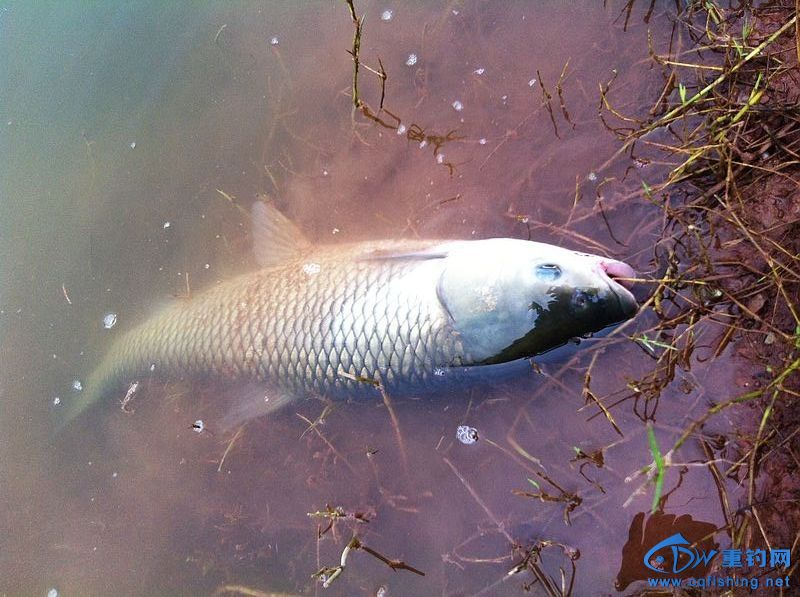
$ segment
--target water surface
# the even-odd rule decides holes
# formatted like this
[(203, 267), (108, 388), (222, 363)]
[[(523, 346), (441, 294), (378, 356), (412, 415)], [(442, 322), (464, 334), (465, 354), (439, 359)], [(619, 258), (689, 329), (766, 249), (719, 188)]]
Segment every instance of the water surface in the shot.
[[(646, 118), (664, 83), (647, 58), (648, 30), (659, 52), (671, 44), (674, 3), (636, 4), (626, 19), (625, 3), (437, 3), (421, 7), (359, 1), (355, 8), (365, 16), (361, 61), (388, 73), (384, 118), (393, 128), (379, 127), (351, 109), (353, 24), (344, 3), (228, 3), (215, 6), (154, 2), (93, 4), (8, 2), (0, 10), (2, 50), (0, 264), (0, 593), (81, 595), (210, 594), (225, 585), (296, 594), (374, 594), (383, 585), (391, 595), (518, 594), (535, 579), (529, 572), (506, 576), (538, 540), (564, 545), (546, 548), (542, 568), (555, 579), (572, 568), (563, 551), (579, 550), (574, 595), (610, 594), (634, 514), (649, 510), (653, 486), (625, 480), (651, 461), (641, 403), (630, 398), (629, 382), (648, 371), (652, 359), (627, 336), (653, 322), (646, 312), (621, 333), (545, 359), (540, 368), (511, 382), (393, 403), (395, 423), (377, 392), (374, 402), (329, 405), (311, 400), (239, 431), (215, 427), (213, 405), (227, 385), (146, 382), (126, 413), (114, 395), (66, 434), (55, 435), (59, 407), (74, 397), (73, 381), (85, 379), (110, 341), (157, 306), (252, 268), (247, 210), (254, 200), (269, 197), (312, 238), (326, 244), (374, 238), (531, 238), (624, 259), (641, 271), (652, 271), (653, 246), (661, 232), (661, 212), (641, 197), (642, 180), (657, 180), (664, 172), (657, 155), (642, 151), (609, 161), (620, 145), (599, 116), (600, 88), (614, 80), (608, 97), (622, 114)], [(725, 396), (734, 370), (717, 359), (713, 373), (699, 365), (678, 375), (660, 400), (656, 434), (667, 447), (709, 403)], [(671, 468), (665, 484), (674, 512), (721, 524), (718, 493), (706, 468)], [(390, 569), (364, 552), (352, 553), (345, 573), (325, 591), (310, 577), (319, 567), (334, 564), (355, 530), (365, 545), (426, 572), (424, 577)], [(362, 68), (359, 90), (374, 110), (380, 101), (380, 81)], [(610, 406), (619, 433), (583, 393), (588, 367), (593, 392)], [(319, 538), (329, 520), (307, 516), (331, 506), (350, 514)], [(456, 441), (456, 427), (474, 425), (481, 439), (472, 446)], [(704, 457), (691, 441), (675, 458), (681, 462)], [(113, 312), (118, 321), (104, 330), (103, 317)], [(602, 459), (576, 461), (579, 451)], [(207, 432), (191, 429), (202, 418)], [(711, 373), (718, 385), (700, 382)]]

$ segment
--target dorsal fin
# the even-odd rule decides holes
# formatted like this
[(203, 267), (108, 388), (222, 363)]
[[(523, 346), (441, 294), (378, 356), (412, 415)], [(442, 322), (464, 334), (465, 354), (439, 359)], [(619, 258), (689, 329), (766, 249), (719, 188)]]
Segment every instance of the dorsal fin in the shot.
[(311, 248), (311, 244), (293, 222), (274, 207), (257, 200), (252, 207), (252, 232), (254, 253), (259, 266), (266, 268), (278, 265), (300, 257)]

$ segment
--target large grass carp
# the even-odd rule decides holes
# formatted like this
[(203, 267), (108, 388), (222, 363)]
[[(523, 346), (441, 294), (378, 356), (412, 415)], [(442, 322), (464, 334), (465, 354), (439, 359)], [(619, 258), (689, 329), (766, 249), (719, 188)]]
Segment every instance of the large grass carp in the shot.
[(467, 368), (486, 367), (534, 356), (566, 343), (569, 339), (597, 331), (632, 317), (638, 308), (635, 298), (618, 278), (633, 278), (634, 270), (622, 262), (539, 243), (512, 239), (363, 242), (353, 244), (313, 246), (283, 214), (259, 201), (253, 207), (254, 250), (261, 269), (218, 285), (193, 298), (163, 308), (116, 339), (66, 413), (68, 420), (124, 384), (150, 377), (165, 379), (205, 375), (259, 382), (262, 393), (247, 411), (253, 416), (272, 410), (299, 396), (317, 395), (336, 397), (375, 391), (365, 380), (379, 381), (390, 392), (405, 393), (441, 382), (451, 372)]

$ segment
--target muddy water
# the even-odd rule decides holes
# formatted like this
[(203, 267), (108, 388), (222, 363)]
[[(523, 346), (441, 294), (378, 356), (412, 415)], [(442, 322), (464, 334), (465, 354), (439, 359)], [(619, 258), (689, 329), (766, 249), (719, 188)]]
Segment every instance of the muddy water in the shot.
[[(84, 5), (9, 3), (0, 8), (2, 51), (0, 254), (0, 594), (45, 595), (52, 587), (61, 595), (211, 594), (219, 588), (298, 594), (375, 594), (381, 586), (391, 595), (517, 594), (536, 580), (530, 571), (507, 575), (537, 541), (549, 541), (540, 567), (559, 586), (562, 567), (577, 596), (611, 593), (635, 513), (650, 510), (653, 489), (640, 478), (625, 480), (652, 461), (642, 416), (646, 406), (631, 399), (628, 384), (653, 365), (646, 351), (625, 337), (653, 322), (645, 312), (623, 332), (543, 359), (539, 371), (500, 385), (393, 403), (394, 418), (378, 394), (373, 402), (329, 405), (313, 400), (237, 431), (216, 428), (214, 405), (220, 394), (241, 391), (226, 385), (146, 382), (125, 413), (114, 396), (65, 434), (55, 435), (54, 421), (110, 341), (153, 308), (252, 267), (246, 210), (256, 198), (268, 196), (314, 239), (333, 243), (372, 238), (533, 238), (624, 259), (648, 272), (661, 214), (641, 197), (642, 180), (656, 180), (665, 172), (654, 153), (611, 159), (619, 145), (598, 116), (600, 87), (615, 79), (608, 97), (623, 114), (644, 118), (664, 84), (647, 60), (647, 30), (660, 51), (670, 44), (673, 3), (636, 3), (628, 16), (623, 3), (441, 3), (423, 8), (373, 2), (356, 4), (365, 17), (361, 61), (386, 70), (384, 128), (351, 111), (352, 25), (345, 4), (237, 3), (209, 8), (145, 3)], [(655, 435), (665, 450), (707, 405), (730, 395), (734, 365), (719, 360), (678, 373), (659, 401)], [(717, 488), (705, 467), (671, 467), (665, 481), (669, 511), (722, 525)], [(426, 573), (394, 572), (364, 551), (351, 552), (345, 572), (326, 590), (311, 580), (313, 571), (336, 564), (355, 530), (366, 546)], [(381, 96), (378, 78), (361, 70), (362, 98), (376, 110)], [(618, 432), (584, 395), (585, 373), (590, 366), (592, 391), (610, 407)], [(697, 443), (689, 442), (673, 458), (681, 464), (703, 457)], [(455, 438), (459, 424), (477, 428), (479, 442), (465, 446)], [(329, 518), (307, 516), (330, 506), (348, 514), (327, 530)], [(113, 313), (118, 323), (104, 330), (103, 317)], [(575, 460), (579, 450), (603, 459)], [(203, 434), (190, 427), (202, 418)]]

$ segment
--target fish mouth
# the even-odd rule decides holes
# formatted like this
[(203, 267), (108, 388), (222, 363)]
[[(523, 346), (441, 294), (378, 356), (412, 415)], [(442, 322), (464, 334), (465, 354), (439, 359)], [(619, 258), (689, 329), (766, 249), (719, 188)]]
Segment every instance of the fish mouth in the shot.
[(638, 303), (635, 297), (631, 291), (635, 283), (637, 276), (636, 271), (629, 265), (623, 262), (614, 260), (603, 260), (598, 263), (601, 270), (606, 279), (610, 289), (617, 297), (624, 313), (629, 317), (633, 316), (638, 309)]

